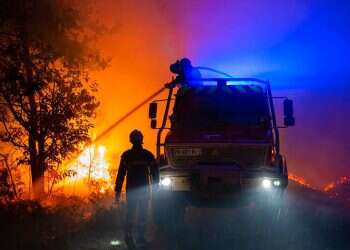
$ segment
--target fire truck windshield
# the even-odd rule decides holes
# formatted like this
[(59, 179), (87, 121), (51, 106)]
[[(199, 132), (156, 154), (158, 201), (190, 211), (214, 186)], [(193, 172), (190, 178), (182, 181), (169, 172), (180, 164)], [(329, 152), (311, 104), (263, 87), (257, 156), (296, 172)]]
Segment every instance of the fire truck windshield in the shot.
[(209, 88), (192, 88), (185, 91), (180, 89), (176, 99), (173, 115), (171, 116), (172, 126), (173, 129), (180, 128), (220, 128), (234, 126), (251, 126), (268, 127), (269, 121), (269, 111), (267, 99), (264, 93), (251, 91), (247, 88), (242, 91), (235, 91), (234, 87), (228, 88), (227, 86), (227, 91), (216, 89), (216, 87)]

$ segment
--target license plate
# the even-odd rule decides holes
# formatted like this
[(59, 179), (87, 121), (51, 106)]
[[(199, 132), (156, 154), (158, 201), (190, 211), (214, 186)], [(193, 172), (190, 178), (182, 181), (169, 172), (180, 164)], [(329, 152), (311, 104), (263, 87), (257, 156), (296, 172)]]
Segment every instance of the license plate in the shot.
[(199, 156), (203, 153), (202, 152), (200, 148), (187, 148), (185, 149), (175, 149), (174, 153), (176, 157), (177, 156)]
[(202, 181), (204, 184), (223, 185), (236, 185), (240, 184), (240, 173), (236, 171), (227, 171), (220, 169), (209, 169), (201, 172), (201, 177)]

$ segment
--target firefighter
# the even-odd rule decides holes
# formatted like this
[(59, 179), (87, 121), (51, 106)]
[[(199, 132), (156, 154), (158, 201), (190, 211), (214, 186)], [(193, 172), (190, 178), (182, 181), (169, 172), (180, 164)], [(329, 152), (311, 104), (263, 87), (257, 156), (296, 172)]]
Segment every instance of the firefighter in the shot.
[(202, 78), (201, 74), (197, 67), (193, 67), (191, 61), (187, 58), (182, 58), (181, 60), (177, 60), (175, 63), (170, 66), (170, 71), (178, 75), (182, 78), (184, 82), (190, 85), (202, 85), (203, 83), (202, 81), (198, 80), (198, 79)]
[(141, 244), (146, 243), (145, 236), (146, 222), (148, 203), (150, 196), (151, 182), (157, 189), (159, 178), (158, 167), (152, 153), (143, 148), (143, 134), (137, 130), (133, 130), (130, 134), (129, 139), (133, 147), (122, 154), (115, 185), (115, 196), (116, 202), (119, 202), (122, 187), (125, 175), (127, 176), (126, 187), (126, 192), (127, 208), (126, 217), (125, 240), (129, 246), (134, 247), (135, 243), (132, 231), (133, 231), (133, 222), (136, 215), (136, 229), (137, 233), (136, 242)]

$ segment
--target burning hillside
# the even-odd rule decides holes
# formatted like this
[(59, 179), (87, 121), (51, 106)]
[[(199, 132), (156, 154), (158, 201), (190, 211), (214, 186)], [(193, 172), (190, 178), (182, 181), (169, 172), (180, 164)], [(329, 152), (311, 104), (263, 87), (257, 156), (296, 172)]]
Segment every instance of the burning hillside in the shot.
[(348, 203), (346, 204), (350, 205), (350, 177), (344, 176), (342, 177), (341, 177), (336, 181), (329, 184), (324, 188), (324, 191), (328, 193), (332, 198), (336, 198), (342, 201)]
[(290, 173), (288, 177), (289, 177), (289, 180), (291, 180), (302, 186), (309, 188), (314, 189), (306, 180), (306, 179), (300, 176), (298, 176), (294, 174)]
[(324, 189), (325, 192), (331, 192), (335, 190), (336, 189), (341, 186), (350, 187), (350, 178), (346, 176), (342, 176), (344, 177), (340, 177), (338, 180), (327, 185)]

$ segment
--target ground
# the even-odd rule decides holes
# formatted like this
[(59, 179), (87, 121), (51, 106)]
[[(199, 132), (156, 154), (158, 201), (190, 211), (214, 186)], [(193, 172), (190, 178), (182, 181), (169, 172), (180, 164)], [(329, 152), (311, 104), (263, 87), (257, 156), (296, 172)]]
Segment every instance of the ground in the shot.
[[(273, 219), (269, 213), (258, 211), (253, 207), (247, 207), (231, 209), (206, 209), (188, 208), (186, 218), (186, 224), (177, 229), (177, 234), (167, 235), (160, 231), (150, 222), (147, 237), (151, 242), (148, 249), (199, 249), (203, 250), (210, 249), (240, 249), (269, 250), (273, 249), (294, 250), (306, 249), (311, 250), (333, 250), (350, 249), (350, 240), (348, 236), (350, 232), (350, 219), (347, 213), (347, 208), (342, 204), (330, 199), (323, 193), (292, 184), (288, 189), (285, 195), (285, 207)], [(99, 218), (99, 226), (85, 234), (77, 234), (70, 241), (67, 247), (70, 250), (126, 249), (123, 239), (121, 213), (115, 216), (119, 218), (118, 223), (109, 223), (116, 220), (111, 213), (103, 218)], [(112, 242), (121, 245), (112, 246)]]
[[(154, 225), (151, 213), (149, 217), (147, 237), (150, 243), (147, 249), (158, 250), (173, 250), (177, 249), (190, 250), (230, 250), (234, 249), (247, 250), (346, 250), (350, 249), (350, 223), (349, 206), (341, 200), (330, 199), (325, 192), (313, 190), (307, 187), (291, 183), (285, 193), (283, 209), (273, 213), (269, 210), (264, 211), (252, 204), (243, 207), (233, 208), (199, 208), (189, 207), (186, 212), (185, 223), (177, 227), (175, 233), (166, 233)], [(83, 199), (76, 197), (58, 197), (49, 200), (48, 205), (34, 201), (18, 201), (5, 205), (0, 205), (0, 250), (9, 250), (122, 250), (127, 249), (123, 240), (123, 230), (125, 205), (111, 206), (113, 193), (102, 196), (98, 195)]]

